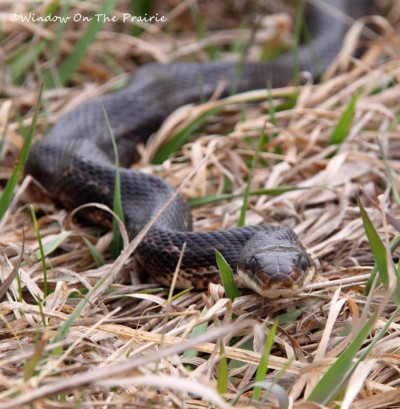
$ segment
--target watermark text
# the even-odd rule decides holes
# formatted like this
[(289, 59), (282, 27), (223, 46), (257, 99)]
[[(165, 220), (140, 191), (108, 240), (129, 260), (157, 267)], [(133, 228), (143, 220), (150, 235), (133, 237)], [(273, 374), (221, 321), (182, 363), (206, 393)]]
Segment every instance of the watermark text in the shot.
[(56, 22), (65, 24), (71, 21), (76, 22), (88, 22), (95, 21), (104, 23), (109, 22), (116, 22), (121, 21), (124, 23), (130, 22), (131, 23), (139, 22), (150, 23), (166, 22), (167, 18), (163, 15), (156, 13), (153, 15), (148, 15), (146, 12), (143, 16), (133, 15), (129, 13), (123, 13), (122, 16), (118, 16), (114, 15), (112, 16), (102, 13), (95, 14), (91, 16), (87, 16), (80, 13), (76, 13), (71, 16), (62, 16), (53, 14), (49, 14), (45, 16), (37, 15), (34, 11), (26, 14), (18, 13), (12, 13), (10, 16), (10, 21), (17, 22), (45, 23)]

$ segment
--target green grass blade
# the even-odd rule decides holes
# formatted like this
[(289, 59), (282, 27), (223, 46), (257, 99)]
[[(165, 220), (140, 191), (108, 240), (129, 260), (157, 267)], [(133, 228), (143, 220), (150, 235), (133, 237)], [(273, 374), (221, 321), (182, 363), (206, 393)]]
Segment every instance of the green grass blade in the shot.
[(400, 306), (397, 307), (397, 308), (387, 320), (385, 324), (374, 338), (373, 341), (368, 344), (361, 355), (358, 360), (358, 363), (367, 358), (367, 357), (372, 351), (375, 346), (383, 337), (387, 332), (391, 326), (392, 322), (398, 319), (398, 315), (400, 312)]
[[(100, 279), (91, 289), (84, 298), (81, 299), (81, 300), (70, 314), (62, 326), (58, 330), (53, 340), (53, 343), (62, 342), (66, 337), (70, 329), (85, 307), (91, 298), (94, 293), (99, 289), (108, 278), (106, 274), (100, 278)], [(62, 351), (59, 347), (54, 349), (54, 354), (58, 355), (62, 355)]]
[(172, 137), (172, 138), (161, 146), (157, 152), (152, 160), (152, 164), (162, 164), (169, 156), (175, 152), (190, 138), (194, 131), (200, 127), (204, 123), (208, 117), (221, 111), (223, 107), (219, 107), (206, 112), (195, 119)]
[(389, 283), (387, 264), (386, 249), (372, 223), (366, 211), (363, 206), (358, 196), (357, 200), (367, 237), (375, 260), (379, 271), (381, 280), (386, 289), (389, 285)]
[[(269, 122), (273, 125), (277, 127), (276, 110), (274, 104), (274, 100), (271, 92), (272, 86), (270, 82), (268, 84), (268, 114), (270, 118)], [(268, 142), (268, 139), (266, 134), (265, 137), (265, 142)], [(275, 133), (274, 137), (276, 135)]]
[(9, 70), (11, 74), (11, 79), (14, 84), (20, 84), (23, 80), (25, 75), (30, 67), (37, 61), (39, 57), (42, 53), (46, 45), (46, 41), (41, 41), (37, 42), (33, 42), (25, 47), (21, 47), (18, 51), (19, 55), (13, 56), (13, 61), (9, 63)]
[(359, 331), (354, 339), (351, 343), (332, 366), (328, 370), (323, 376), (309, 396), (307, 400), (326, 406), (335, 399), (342, 389), (345, 384), (348, 380), (358, 364), (353, 360), (361, 348), (366, 338), (372, 329), (377, 319), (377, 314), (374, 314)]
[[(59, 53), (61, 49), (60, 45), (62, 40), (62, 36), (63, 32), (67, 29), (68, 25), (60, 23), (56, 25), (54, 33), (54, 40), (51, 41), (51, 48), (50, 55), (48, 61), (48, 70), (44, 74), (44, 81), (46, 89), (52, 88), (56, 86), (61, 87), (60, 80), (58, 76), (58, 70), (54, 67), (56, 67), (56, 62), (59, 57)], [(52, 15), (57, 14), (62, 19), (66, 18), (71, 8), (71, 0), (66, 0), (61, 3), (59, 13), (56, 2), (50, 3), (46, 10), (46, 15)]]
[(288, 313), (283, 313), (276, 317), (276, 318), (278, 325), (281, 325), (293, 323), (294, 321), (298, 320), (305, 311), (305, 309), (303, 308), (297, 308), (292, 311), (286, 312)]
[(17, 159), (16, 165), (13, 171), (11, 176), (6, 185), (0, 198), (0, 220), (2, 219), (8, 208), (12, 200), (14, 192), (20, 178), (24, 166), (28, 157), (33, 138), (35, 132), (39, 114), (40, 103), (42, 98), (43, 85), (42, 83), (39, 93), (35, 107), (35, 109), (30, 127), (25, 137), (24, 142)]
[(73, 232), (71, 231), (65, 231), (60, 233), (50, 242), (46, 244), (40, 249), (35, 253), (35, 255), (37, 259), (42, 258), (42, 256), (45, 258), (61, 245)]
[[(194, 327), (189, 337), (191, 339), (196, 337), (199, 336), (207, 331), (208, 326), (208, 322), (204, 322), (204, 323), (198, 325)], [(183, 356), (186, 357), (194, 357), (198, 355), (198, 351), (190, 349), (191, 350), (185, 350)], [(204, 317), (207, 313), (209, 308), (205, 307), (204, 307), (201, 312), (200, 314), (200, 318)], [(212, 303), (212, 299), (210, 299), (209, 302)]]
[[(330, 399), (334, 401), (335, 397), (334, 395), (335, 391), (330, 392), (332, 387), (336, 389), (336, 392), (340, 392), (343, 386), (359, 363), (367, 358), (375, 346), (382, 338), (387, 331), (394, 320), (397, 319), (400, 311), (400, 306), (393, 313), (387, 321), (384, 326), (368, 345), (358, 359), (354, 361), (354, 357), (361, 348), (364, 340), (372, 329), (379, 314), (375, 313), (358, 333), (357, 337), (354, 340), (339, 358), (334, 365), (332, 365), (307, 399), (324, 405), (328, 405)], [(348, 361), (346, 366), (346, 360)]]
[[(370, 247), (375, 260), (377, 270), (379, 273), (379, 277), (386, 289), (390, 288), (390, 283), (388, 267), (388, 263), (392, 263), (393, 271), (396, 275), (395, 279), (396, 281), (396, 288), (391, 295), (391, 299), (398, 305), (400, 305), (400, 272), (393, 264), (392, 260), (387, 254), (385, 246), (374, 227), (370, 219), (359, 198), (357, 198), (358, 205), (360, 209), (361, 215), (364, 225)], [(389, 251), (393, 252), (399, 244), (399, 239), (398, 237), (391, 243)], [(374, 268), (371, 273), (371, 278), (367, 284), (368, 284), (366, 291), (369, 292), (371, 287), (372, 279), (376, 273)]]
[[(367, 282), (365, 291), (365, 295), (368, 295), (372, 287), (375, 277), (378, 272), (378, 269), (376, 261), (375, 264), (371, 272), (370, 277)], [(396, 249), (400, 246), (400, 235), (398, 235), (391, 241), (390, 246), (390, 253), (393, 254)], [(398, 268), (397, 271), (399, 270)]]
[(17, 278), (18, 296), (18, 301), (21, 302), (22, 302), (23, 298), (22, 289), (22, 283), (19, 271), (17, 271), (16, 278)]
[(257, 163), (260, 151), (262, 147), (266, 140), (266, 136), (264, 130), (264, 126), (259, 136), (255, 154), (252, 160), (250, 168), (250, 173), (247, 181), (246, 188), (244, 194), (243, 202), (239, 219), (238, 223), (238, 227), (244, 226), (250, 193), (251, 182), (254, 170)]
[(395, 179), (386, 154), (384, 150), (381, 142), (379, 138), (380, 137), (377, 137), (377, 141), (382, 159), (384, 164), (385, 171), (388, 181), (390, 185), (393, 197), (393, 198), (398, 206), (400, 203), (400, 197), (399, 192), (397, 188), (397, 183)]
[[(93, 294), (95, 294), (108, 278), (108, 276), (104, 274), (99, 280), (87, 293), (85, 297), (78, 303), (74, 309), (70, 314), (64, 323), (58, 330), (56, 335), (53, 340), (54, 344), (55, 343), (59, 342), (65, 339), (71, 327), (84, 309), (91, 298)], [(55, 354), (60, 355), (62, 352), (60, 348), (56, 348), (54, 351)]]
[[(29, 128), (26, 127), (23, 122), (23, 117), (18, 113), (20, 112), (16, 112), (15, 114), (18, 125), (19, 134), (24, 135), (28, 132)], [(42, 102), (44, 102), (43, 100)]]
[(104, 258), (102, 256), (97, 250), (95, 246), (87, 239), (84, 237), (83, 239), (91, 254), (95, 262), (97, 267), (99, 267), (103, 266), (106, 262)]
[(304, 0), (297, 3), (296, 9), (295, 32), (295, 46), (293, 51), (294, 57), (294, 61), (293, 65), (294, 69), (294, 85), (298, 85), (300, 81), (300, 73), (301, 71), (299, 55), (301, 42), (301, 35), (303, 27), (304, 21)]
[(356, 105), (359, 95), (357, 92), (352, 97), (352, 98), (342, 115), (333, 131), (328, 143), (331, 145), (334, 144), (339, 144), (343, 142), (346, 138), (350, 130), (355, 110)]
[(232, 268), (228, 264), (223, 256), (220, 252), (216, 250), (216, 259), (217, 263), (220, 273), (226, 296), (232, 300), (233, 300), (240, 295), (234, 279)]
[(27, 381), (34, 376), (36, 369), (38, 365), (45, 355), (44, 350), (48, 343), (48, 339), (45, 334), (40, 340), (35, 349), (32, 356), (28, 360), (23, 363), (24, 380)]
[(41, 238), (40, 230), (38, 224), (35, 212), (33, 206), (31, 205), (30, 207), (32, 219), (33, 220), (34, 228), (36, 235), (39, 247), (39, 250), (42, 267), (43, 275), (43, 287), (44, 299), (46, 299), (48, 294), (47, 270), (43, 245)]
[[(146, 14), (150, 15), (152, 8), (152, 2), (148, 0), (135, 0), (131, 2), (131, 13), (133, 16), (144, 17), (146, 16)], [(137, 24), (133, 24), (132, 26), (131, 33), (132, 36), (137, 37), (144, 32), (144, 28), (141, 26)]]
[[(172, 154), (178, 150), (190, 137), (197, 128), (203, 124), (208, 117), (212, 115), (217, 114), (225, 108), (223, 106), (219, 106), (208, 111), (200, 115), (175, 135), (167, 142), (160, 147), (152, 160), (152, 164), (160, 164), (164, 162)], [(288, 95), (292, 97), (285, 105), (285, 109), (289, 109), (289, 108), (294, 106), (297, 99), (298, 93), (294, 94), (292, 93)], [(201, 84), (199, 84), (199, 93), (201, 96)]]
[(225, 348), (223, 343), (221, 340), (220, 345), (220, 358), (218, 364), (217, 390), (219, 394), (223, 394), (227, 392), (228, 388), (228, 377), (229, 379), (228, 370), (228, 366), (226, 357), (225, 352)]
[[(241, 44), (237, 43), (236, 46), (236, 53), (240, 55), (238, 62), (235, 67), (232, 80), (230, 86), (230, 95), (235, 95), (238, 91), (240, 83), (240, 78), (244, 67), (248, 59), (248, 55), (250, 50), (250, 47), (254, 44), (255, 40), (256, 30), (254, 27), (250, 32), (250, 36), (246, 42)], [(241, 29), (245, 29), (246, 27), (243, 23)]]
[(85, 32), (75, 45), (73, 50), (61, 66), (59, 70), (59, 76), (60, 82), (64, 85), (75, 71), (88, 48), (92, 43), (96, 35), (104, 24), (103, 18), (101, 17), (108, 15), (114, 8), (118, 0), (104, 0), (101, 9), (95, 14), (100, 15), (100, 17), (92, 16), (87, 28)]
[[(2, 157), (3, 153), (3, 149), (5, 144), (7, 132), (8, 132), (8, 123), (6, 123), (3, 129), (3, 131), (1, 135), (0, 136), (0, 157)], [(16, 116), (17, 118), (17, 113)]]
[[(324, 68), (321, 63), (320, 56), (315, 48), (315, 46), (313, 43), (313, 37), (311, 33), (310, 28), (303, 19), (303, 23), (299, 28), (300, 33), (303, 39), (299, 38), (296, 31), (296, 51), (301, 43), (302, 43), (308, 47), (311, 57), (312, 61), (311, 63), (314, 67), (313, 71), (315, 71), (317, 78), (321, 77), (324, 72)], [(297, 81), (300, 79), (298, 73), (300, 73), (296, 70), (297, 75), (296, 79)], [(303, 9), (301, 12), (301, 17), (303, 14)], [(295, 82), (296, 85), (300, 82)], [(299, 12), (299, 10), (296, 11)], [(299, 16), (300, 19), (300, 13)]]
[[(241, 395), (248, 391), (252, 388), (258, 387), (265, 390), (270, 393), (274, 395), (278, 401), (279, 409), (289, 409), (289, 400), (287, 391), (284, 388), (277, 384), (269, 381), (263, 381), (261, 382), (253, 382), (238, 391), (235, 397), (230, 401), (231, 406), (235, 406)], [(257, 407), (263, 408), (272, 407), (269, 405), (267, 406), (263, 405), (258, 405)], [(273, 407), (276, 408), (275, 404)]]
[(42, 322), (43, 327), (45, 327), (47, 326), (46, 321), (46, 317), (44, 313), (43, 308), (42, 301), (38, 298), (37, 302)]
[[(105, 110), (104, 106), (102, 107), (106, 123), (113, 147), (115, 159), (115, 182), (114, 186), (113, 209), (114, 213), (119, 217), (122, 222), (124, 222), (124, 217), (122, 204), (121, 187), (120, 170), (120, 166), (118, 150), (112, 129), (109, 120), (106, 110)], [(115, 259), (120, 254), (122, 247), (122, 237), (119, 230), (118, 222), (113, 217), (113, 223), (112, 227), (113, 235), (112, 255)]]
[[(265, 347), (256, 373), (255, 380), (257, 382), (261, 382), (265, 380), (266, 375), (268, 368), (269, 357), (271, 352), (278, 324), (276, 320), (270, 330), (266, 340)], [(253, 397), (252, 395), (253, 400), (259, 400), (261, 393), (261, 386), (255, 386), (253, 390)]]
[[(202, 206), (206, 204), (213, 203), (225, 200), (230, 200), (236, 198), (245, 196), (245, 192), (241, 192), (239, 193), (229, 193), (218, 195), (211, 195), (203, 197), (192, 199), (188, 199), (187, 201), (191, 207)], [(281, 194), (287, 192), (298, 190), (306, 190), (310, 188), (308, 187), (284, 186), (273, 188), (266, 188), (250, 191), (249, 196), (255, 196), (272, 195), (276, 196)]]

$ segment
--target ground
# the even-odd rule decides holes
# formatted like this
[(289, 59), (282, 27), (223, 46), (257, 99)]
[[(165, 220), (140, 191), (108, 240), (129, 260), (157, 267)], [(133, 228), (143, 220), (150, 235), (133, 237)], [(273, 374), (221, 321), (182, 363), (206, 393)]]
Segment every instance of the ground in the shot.
[[(33, 138), (37, 141), (62, 114), (87, 99), (117, 89), (137, 67), (152, 61), (230, 59), (252, 40), (247, 55), (257, 60), (292, 44), (291, 7), (272, 1), (266, 6), (243, 0), (228, 6), (223, 2), (97, 1), (62, 3), (24, 1), (0, 4), (1, 44), (0, 124), (2, 139), (1, 176), (0, 273), (1, 281), (0, 408), (23, 407), (210, 407), (334, 407), (337, 400), (342, 408), (400, 408), (399, 377), (400, 360), (398, 271), (396, 249), (398, 243), (400, 148), (399, 105), (398, 4), (387, 2), (381, 10), (387, 18), (374, 19), (381, 35), (370, 42), (363, 60), (353, 61), (352, 52), (357, 46), (357, 25), (353, 30), (343, 54), (320, 84), (258, 91), (183, 109), (171, 116), (169, 125), (158, 132), (135, 167), (164, 177), (192, 203), (196, 231), (204, 231), (236, 226), (242, 212), (247, 183), (250, 191), (245, 214), (245, 224), (280, 223), (294, 229), (315, 260), (318, 274), (314, 282), (290, 300), (266, 300), (247, 290), (231, 301), (221, 286), (213, 285), (206, 291), (175, 291), (139, 281), (130, 262), (134, 240), (115, 261), (111, 254), (112, 233), (72, 215), (36, 188), (31, 178), (18, 176), (19, 153), (29, 136), (42, 78), (46, 81)], [(190, 126), (190, 138), (158, 166), (151, 163), (165, 153), (166, 141)], [(262, 35), (252, 38), (251, 23), (270, 12), (281, 13), (263, 22)], [(255, 399), (252, 383), (257, 373), (264, 381), (260, 399)], [(68, 22), (34, 21), (37, 16), (69, 16)], [(161, 21), (148, 23), (131, 19), (147, 12)], [(6, 182), (13, 179), (20, 180), (7, 201)], [(44, 248), (45, 259), (39, 255), (38, 231)], [(20, 20), (30, 12), (35, 14), (29, 21)], [(103, 25), (103, 12), (111, 17)], [(83, 16), (91, 16), (92, 22), (83, 21)], [(39, 227), (34, 227), (33, 212)]]

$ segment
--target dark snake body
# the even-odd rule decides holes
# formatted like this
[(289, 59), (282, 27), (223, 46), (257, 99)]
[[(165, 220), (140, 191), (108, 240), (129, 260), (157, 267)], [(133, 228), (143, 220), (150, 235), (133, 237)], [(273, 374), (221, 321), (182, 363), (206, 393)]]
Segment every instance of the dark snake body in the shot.
[[(293, 53), (287, 53), (268, 63), (247, 63), (238, 69), (237, 64), (228, 62), (149, 64), (137, 70), (129, 83), (122, 91), (85, 102), (59, 120), (44, 139), (33, 148), (26, 167), (26, 172), (32, 175), (56, 198), (67, 208), (73, 208), (88, 202), (100, 202), (112, 208), (115, 171), (113, 150), (102, 107), (106, 109), (118, 147), (120, 162), (123, 167), (128, 167), (135, 156), (136, 145), (146, 141), (168, 115), (180, 106), (210, 98), (222, 81), (227, 84), (221, 95), (227, 97), (239, 71), (236, 92), (266, 87), (269, 83), (274, 87), (286, 86), (294, 77)], [(275, 282), (285, 281), (284, 287), (290, 291), (293, 285), (298, 285), (297, 292), (305, 282), (301, 272), (294, 277), (285, 262), (287, 255), (296, 252), (305, 253), (295, 234), (289, 229), (279, 226), (255, 226), (202, 233), (192, 231), (192, 220), (189, 208), (178, 196), (157, 221), (138, 248), (137, 255), (144, 268), (161, 283), (166, 284), (170, 282), (184, 242), (188, 243), (181, 267), (182, 272), (179, 287), (193, 285), (198, 288), (204, 288), (209, 281), (220, 281), (215, 265), (215, 249), (219, 250), (234, 269), (239, 262), (239, 255), (248, 241), (257, 232), (266, 232), (272, 252), (269, 261), (264, 267), (271, 272), (266, 278), (268, 282), (260, 285), (266, 288)], [(127, 229), (131, 237), (135, 236), (173, 194), (173, 189), (165, 182), (157, 177), (121, 168), (122, 202)], [(333, 16), (329, 9), (309, 5), (306, 10), (306, 23), (312, 39), (312, 45), (304, 44), (299, 48), (298, 61), (301, 70), (309, 71), (316, 79), (319, 73), (315, 67), (326, 68), (340, 51), (348, 26)], [(356, 19), (366, 14), (370, 2), (366, 0), (325, 0), (331, 6)], [(250, 285), (263, 295), (269, 293)], [(310, 268), (313, 263), (305, 256)], [(278, 253), (282, 246), (284, 253)], [(319, 58), (316, 65), (315, 54)]]

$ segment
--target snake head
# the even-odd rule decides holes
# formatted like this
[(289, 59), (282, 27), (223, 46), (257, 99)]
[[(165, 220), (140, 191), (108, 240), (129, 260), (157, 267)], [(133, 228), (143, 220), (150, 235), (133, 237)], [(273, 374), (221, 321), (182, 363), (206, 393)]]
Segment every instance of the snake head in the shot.
[(301, 291), (304, 286), (310, 282), (315, 273), (315, 267), (313, 262), (310, 257), (299, 242), (277, 239), (264, 232), (257, 232), (245, 245), (241, 253), (237, 267), (237, 273), (247, 287), (252, 289), (264, 297), (268, 298), (287, 297), (295, 295)]

